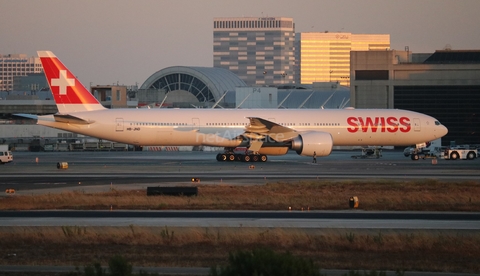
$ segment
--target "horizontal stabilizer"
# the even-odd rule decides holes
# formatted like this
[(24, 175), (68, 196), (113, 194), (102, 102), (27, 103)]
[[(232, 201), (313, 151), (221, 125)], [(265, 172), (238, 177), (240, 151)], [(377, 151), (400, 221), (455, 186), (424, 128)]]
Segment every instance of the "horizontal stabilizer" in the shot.
[(70, 115), (68, 115), (54, 114), (55, 121), (58, 122), (74, 124), (90, 124), (94, 122), (95, 121), (86, 120)]
[(17, 116), (31, 119), (38, 120), (38, 115), (30, 114), (14, 114), (12, 115)]

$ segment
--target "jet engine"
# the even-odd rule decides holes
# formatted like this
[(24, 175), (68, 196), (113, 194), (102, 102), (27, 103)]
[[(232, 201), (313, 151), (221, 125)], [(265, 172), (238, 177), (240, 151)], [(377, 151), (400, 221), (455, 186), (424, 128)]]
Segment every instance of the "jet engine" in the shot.
[(291, 143), (291, 149), (296, 151), (298, 155), (307, 156), (313, 156), (315, 151), (316, 156), (327, 156), (331, 153), (333, 145), (333, 140), (330, 134), (325, 132), (305, 132), (294, 138)]

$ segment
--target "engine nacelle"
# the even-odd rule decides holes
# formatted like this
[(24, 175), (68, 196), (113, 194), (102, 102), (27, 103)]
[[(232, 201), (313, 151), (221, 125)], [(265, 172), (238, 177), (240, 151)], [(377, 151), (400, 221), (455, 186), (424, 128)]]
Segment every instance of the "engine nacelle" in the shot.
[(288, 151), (289, 148), (287, 147), (262, 147), (258, 152), (258, 153), (268, 155), (285, 155)]
[(306, 132), (301, 134), (292, 140), (291, 149), (296, 151), (298, 155), (307, 156), (313, 156), (315, 151), (316, 156), (327, 156), (331, 153), (333, 145), (333, 140), (330, 134), (325, 132)]

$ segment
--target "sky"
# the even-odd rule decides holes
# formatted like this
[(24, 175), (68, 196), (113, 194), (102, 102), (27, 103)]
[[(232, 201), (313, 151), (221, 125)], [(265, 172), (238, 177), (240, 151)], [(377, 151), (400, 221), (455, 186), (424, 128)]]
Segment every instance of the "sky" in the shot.
[(357, 34), (390, 34), (391, 49), (404, 50), (407, 45), (412, 53), (429, 53), (449, 47), (454, 50), (480, 50), (480, 0), (191, 0), (81, 0), (76, 1), (56, 0), (0, 0), (0, 54), (25, 54), (36, 57), (38, 50), (51, 50), (79, 79), (87, 88), (91, 85), (123, 84), (140, 86), (149, 77), (156, 72), (170, 66), (213, 66), (213, 18), (218, 17), (293, 17), (296, 32), (345, 32)]

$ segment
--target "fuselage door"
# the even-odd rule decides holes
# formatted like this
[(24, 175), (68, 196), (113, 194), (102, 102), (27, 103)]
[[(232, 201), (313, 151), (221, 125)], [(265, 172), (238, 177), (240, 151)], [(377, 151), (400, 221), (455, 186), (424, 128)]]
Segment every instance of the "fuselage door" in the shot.
[(199, 118), (192, 118), (192, 130), (199, 130), (200, 123)]
[(414, 131), (420, 131), (421, 129), (420, 119), (416, 118), (413, 119), (414, 127)]
[(123, 118), (116, 118), (116, 130), (117, 132), (121, 132), (123, 131), (123, 127), (124, 123)]

